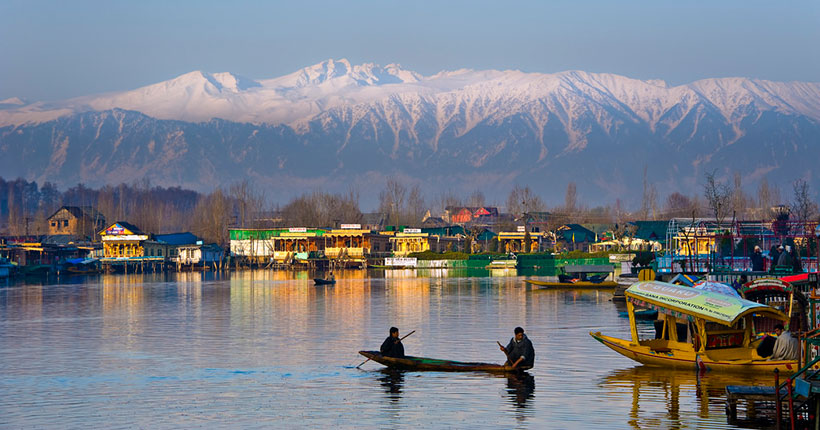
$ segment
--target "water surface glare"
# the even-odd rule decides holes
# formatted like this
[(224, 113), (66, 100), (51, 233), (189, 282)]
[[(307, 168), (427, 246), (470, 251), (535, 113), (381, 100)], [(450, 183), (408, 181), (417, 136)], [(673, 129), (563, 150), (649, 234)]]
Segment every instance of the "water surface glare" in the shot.
[[(325, 427), (434, 428), (728, 428), (724, 410), (726, 384), (773, 384), (771, 377), (732, 376), (645, 368), (607, 349), (588, 335), (593, 330), (628, 338), (628, 319), (621, 317), (609, 291), (533, 291), (518, 277), (422, 277), (414, 272), (389, 273), (342, 272), (336, 286), (314, 286), (308, 273), (248, 271), (224, 275), (189, 273), (162, 275), (106, 275), (54, 285), (13, 285), (0, 288), (0, 428), (321, 428)], [(372, 362), (355, 369), (364, 359), (356, 351), (378, 348), (391, 326), (398, 326), (402, 334), (417, 331), (404, 341), (407, 354), (467, 361), (501, 362), (504, 358), (495, 341), (507, 343), (515, 326), (523, 326), (536, 348), (536, 367), (520, 378), (476, 373), (396, 372)], [(652, 332), (651, 322), (640, 326), (643, 333)]]

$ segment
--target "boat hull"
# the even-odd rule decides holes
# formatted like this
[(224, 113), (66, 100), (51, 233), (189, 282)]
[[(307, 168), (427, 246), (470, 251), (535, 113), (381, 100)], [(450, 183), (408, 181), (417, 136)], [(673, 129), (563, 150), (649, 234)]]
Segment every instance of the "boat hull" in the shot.
[(332, 285), (336, 283), (336, 282), (334, 279), (333, 281), (319, 278), (314, 278), (314, 281), (315, 285)]
[(586, 281), (580, 281), (572, 283), (564, 282), (543, 281), (533, 280), (525, 280), (525, 282), (543, 289), (558, 289), (562, 288), (571, 289), (614, 289), (618, 287), (618, 283), (611, 281), (604, 281), (599, 283), (595, 283)]
[(704, 355), (699, 355), (693, 348), (683, 349), (672, 348), (654, 349), (649, 346), (640, 344), (636, 345), (630, 341), (603, 335), (599, 332), (589, 332), (592, 337), (611, 349), (626, 357), (648, 366), (682, 369), (702, 369), (723, 372), (739, 372), (770, 373), (777, 369), (781, 372), (793, 373), (799, 370), (797, 360), (768, 360), (762, 359), (740, 360), (716, 360)]
[(489, 363), (461, 362), (421, 357), (406, 356), (402, 358), (387, 357), (383, 356), (377, 351), (359, 351), (360, 354), (376, 362), (392, 368), (408, 370), (429, 371), (466, 372), (512, 373), (526, 370), (531, 367), (521, 367), (513, 368), (512, 366)]

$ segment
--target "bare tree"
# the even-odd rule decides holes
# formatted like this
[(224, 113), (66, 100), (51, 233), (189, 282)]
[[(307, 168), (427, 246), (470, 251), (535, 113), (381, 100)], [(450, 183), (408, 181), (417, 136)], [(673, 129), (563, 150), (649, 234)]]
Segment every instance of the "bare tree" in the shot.
[(651, 212), (652, 219), (656, 219), (657, 207), (657, 191), (655, 185), (649, 183), (648, 172), (648, 168), (645, 164), (643, 174), (643, 188), (642, 203), (640, 215), (642, 220), (648, 220)]
[(674, 192), (667, 197), (665, 211), (668, 216), (673, 217), (685, 217), (691, 214), (694, 206), (692, 200), (688, 197), (678, 192)]
[(740, 218), (745, 218), (747, 213), (748, 199), (742, 188), (742, 178), (739, 172), (734, 172), (733, 180), (733, 187), (731, 195), (731, 203), (733, 212)]
[(520, 216), (526, 213), (544, 211), (546, 207), (541, 198), (532, 191), (528, 186), (522, 187), (515, 185), (508, 195), (507, 202), (507, 211), (515, 216)]
[(207, 241), (224, 245), (228, 243), (227, 236), (227, 232), (231, 209), (229, 200), (224, 194), (221, 189), (218, 188), (208, 195), (200, 197), (199, 201), (194, 209), (192, 219), (192, 229), (194, 233)]
[(408, 192), (406, 186), (395, 178), (391, 177), (387, 181), (385, 188), (380, 194), (379, 199), (379, 208), (380, 212), (388, 214), (388, 220), (394, 225), (399, 225), (401, 221), (401, 215), (405, 207)]
[(577, 208), (577, 190), (575, 182), (569, 182), (566, 189), (565, 196), (564, 211), (570, 214), (575, 212)]
[(425, 202), (419, 186), (416, 184), (411, 189), (407, 201), (407, 207), (404, 216), (404, 224), (411, 225), (420, 225), (426, 210)]
[(731, 193), (728, 187), (724, 184), (717, 181), (716, 177), (716, 172), (714, 171), (706, 174), (706, 180), (704, 186), (704, 196), (711, 211), (718, 224), (722, 224), (723, 220), (729, 212), (731, 205)]
[(475, 189), (469, 197), (467, 202), (467, 206), (474, 207), (482, 207), (486, 205), (486, 200), (484, 195), (482, 191)]
[(757, 207), (756, 217), (762, 219), (769, 216), (771, 212), (771, 209), (774, 205), (774, 201), (772, 198), (772, 191), (771, 191), (766, 177), (764, 176), (760, 181), (757, 192)]
[(792, 205), (793, 212), (801, 223), (809, 220), (817, 213), (818, 205), (810, 198), (809, 184), (803, 179), (799, 179), (793, 182), (794, 195)]

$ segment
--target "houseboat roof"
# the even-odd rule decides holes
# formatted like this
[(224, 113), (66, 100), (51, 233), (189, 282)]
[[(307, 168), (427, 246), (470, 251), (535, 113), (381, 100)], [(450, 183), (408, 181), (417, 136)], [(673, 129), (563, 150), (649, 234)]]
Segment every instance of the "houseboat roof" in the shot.
[(626, 297), (634, 304), (659, 310), (677, 317), (684, 316), (698, 318), (728, 326), (732, 326), (740, 319), (751, 314), (758, 314), (782, 321), (788, 321), (788, 317), (778, 310), (766, 305), (713, 292), (656, 281), (647, 281), (634, 284), (626, 290)]

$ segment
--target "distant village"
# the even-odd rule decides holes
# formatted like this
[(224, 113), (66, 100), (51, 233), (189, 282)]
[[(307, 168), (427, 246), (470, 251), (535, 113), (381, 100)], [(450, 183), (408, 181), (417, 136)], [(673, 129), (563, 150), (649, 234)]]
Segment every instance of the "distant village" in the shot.
[[(645, 200), (643, 216), (651, 219), (632, 219), (612, 213), (612, 208), (597, 209), (605, 214), (595, 219), (594, 210), (577, 210), (573, 187), (568, 187), (566, 207), (549, 212), (528, 187), (515, 187), (508, 200), (507, 213), (492, 205), (442, 205), (441, 213), (420, 212), (418, 189), (402, 189), (398, 182), (389, 183), (380, 197), (380, 212), (359, 213), (355, 195), (342, 196), (318, 192), (304, 195), (275, 210), (262, 210), (264, 197), (253, 193), (246, 181), (224, 193), (220, 190), (185, 202), (192, 218), (214, 217), (215, 222), (191, 222), (197, 231), (168, 231), (168, 222), (157, 232), (157, 219), (180, 208), (168, 208), (182, 200), (173, 195), (191, 191), (146, 186), (142, 188), (89, 190), (81, 197), (99, 205), (63, 205), (35, 224), (35, 217), (20, 216), (14, 208), (25, 207), (7, 181), (0, 182), (7, 198), (0, 201), (0, 209), (7, 214), (0, 236), (0, 276), (64, 273), (133, 272), (176, 270), (221, 270), (247, 268), (293, 269), (424, 267), (530, 268), (557, 267), (555, 260), (574, 259), (610, 263), (624, 270), (648, 265), (660, 272), (702, 272), (724, 267), (728, 270), (751, 270), (750, 256), (756, 246), (766, 253), (784, 243), (794, 249), (803, 268), (817, 267), (817, 232), (816, 204), (795, 198), (794, 205), (772, 205), (759, 220), (738, 219), (736, 211), (729, 217), (732, 195), (729, 188), (706, 189), (704, 201), (709, 208), (709, 190), (717, 193), (727, 206), (709, 216), (689, 209), (697, 203), (680, 194), (667, 198), (667, 213), (677, 204), (681, 216), (658, 217), (656, 204)], [(107, 219), (99, 203), (110, 213), (132, 213), (135, 219)], [(124, 211), (124, 196), (128, 194), (140, 205)], [(471, 200), (480, 204), (484, 196), (473, 194)], [(48, 193), (53, 185), (47, 184), (39, 192)], [(157, 199), (157, 193), (165, 194), (168, 200)], [(82, 195), (83, 189), (66, 192)], [(22, 232), (20, 219), (27, 221)]]

